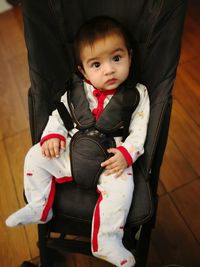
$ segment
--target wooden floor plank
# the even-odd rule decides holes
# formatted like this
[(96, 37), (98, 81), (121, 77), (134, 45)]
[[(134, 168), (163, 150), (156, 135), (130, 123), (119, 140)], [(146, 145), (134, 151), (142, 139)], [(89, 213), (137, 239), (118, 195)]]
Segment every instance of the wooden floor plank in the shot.
[[(13, 63), (17, 57), (26, 54), (25, 44), (23, 40), (23, 36), (19, 26), (14, 17), (12, 11), (8, 11), (0, 15), (1, 20), (0, 27), (0, 40), (1, 38), (0, 47), (0, 74), (0, 111), (1, 115), (0, 136), (1, 140), (18, 132), (28, 127), (27, 114), (25, 110), (18, 86), (21, 87), (22, 83), (17, 85), (17, 76), (23, 78), (24, 74), (24, 69), (18, 68), (17, 64), (13, 65)], [(23, 58), (19, 60), (23, 60)]]
[(22, 29), (21, 29), (17, 19), (15, 16), (14, 12), (11, 10), (12, 11), (8, 11), (1, 14), (0, 15), (1, 20), (0, 27), (1, 43), (0, 43), (3, 48), (3, 55), (4, 60), (8, 60), (26, 51), (24, 38)]
[(190, 164), (195, 172), (199, 175), (200, 175), (200, 166), (199, 162), (200, 156), (200, 133), (199, 128), (185, 111), (181, 105), (175, 99), (173, 106), (169, 135), (173, 141), (177, 146), (179, 150), (185, 158)]
[(189, 230), (184, 221), (182, 217), (179, 213), (169, 197), (166, 195), (161, 197), (160, 196), (157, 218), (155, 231), (153, 231), (152, 238), (152, 243), (154, 247), (159, 255), (164, 265), (174, 263), (189, 267), (200, 267), (200, 245)]
[[(24, 105), (17, 87), (16, 83), (9, 66), (8, 61), (1, 60), (0, 63), (0, 74), (1, 72), (0, 79), (0, 106), (1, 122), (0, 126), (1, 138), (5, 138), (21, 131), (28, 128), (28, 125), (27, 114), (25, 111)], [(0, 45), (0, 51), (1, 49), (1, 43)]]
[(158, 187), (157, 192), (159, 196), (160, 196), (166, 193), (165, 187), (164, 186), (162, 182), (160, 180), (158, 183)]
[(21, 6), (17, 7), (19, 8), (13, 8), (12, 11), (13, 15), (15, 18), (15, 19), (18, 23), (20, 29), (23, 35), (24, 33), (24, 29), (23, 20)]
[(160, 178), (167, 192), (169, 192), (193, 180), (197, 178), (198, 176), (196, 172), (195, 172), (190, 164), (190, 163), (179, 148), (178, 148), (176, 144), (176, 140), (172, 140), (171, 138), (168, 138), (168, 141), (161, 170)]
[(194, 235), (198, 240), (200, 243), (200, 216), (196, 215), (198, 214), (200, 210), (200, 181), (199, 179), (171, 193), (171, 195), (175, 204), (187, 223), (188, 227), (190, 228)]
[[(27, 130), (23, 132), (19, 132), (21, 133), (12, 137), (8, 138), (5, 140), (5, 144), (8, 156), (10, 168), (12, 175), (13, 178), (14, 176), (13, 182), (14, 187), (15, 185), (16, 193), (19, 203), (19, 207), (23, 207), (25, 204), (23, 196), (23, 173), (24, 159), (26, 154), (28, 150), (31, 146), (30, 134), (29, 130)], [(27, 237), (27, 245), (29, 248), (31, 256), (31, 258), (38, 256), (38, 249), (36, 244), (38, 239), (37, 232), (37, 226), (35, 225), (27, 225), (29, 226), (25, 226), (25, 229)]]
[[(194, 59), (186, 64), (182, 64), (178, 69), (178, 76), (180, 76), (183, 81), (188, 84), (189, 90), (193, 93), (196, 98), (197, 96), (198, 101), (200, 101), (200, 93), (198, 89), (199, 89), (200, 83), (199, 69), (200, 63), (200, 48), (199, 51), (199, 55)], [(190, 94), (187, 96), (190, 97)], [(181, 96), (182, 95), (178, 96), (181, 97)]]
[[(199, 56), (200, 39), (196, 37), (200, 35), (200, 30), (199, 23), (198, 21), (194, 19), (193, 15), (190, 13), (188, 12), (191, 10), (188, 10), (187, 14), (188, 14), (185, 21), (185, 26), (183, 34), (183, 38), (184, 42), (182, 42), (182, 49), (180, 61), (180, 64), (188, 62), (198, 56)], [(197, 9), (200, 10), (198, 5)]]
[(15, 86), (17, 89), (19, 93), (20, 97), (22, 101), (25, 112), (26, 117), (28, 118), (28, 90), (30, 87), (30, 82), (28, 70), (27, 53), (21, 53), (21, 54), (14, 57), (8, 61), (10, 72), (14, 80)]
[(4, 222), (8, 215), (15, 210), (19, 208), (19, 203), (16, 195), (15, 188), (13, 184), (13, 178), (10, 169), (6, 151), (5, 147), (3, 142), (0, 142), (0, 179), (1, 183), (0, 190), (0, 232), (1, 232), (0, 239), (0, 258), (1, 266), (4, 267), (8, 266), (11, 267), (15, 267), (19, 265), (25, 258), (30, 258), (30, 254), (29, 249), (27, 245), (27, 240), (25, 232), (24, 227), (19, 227), (14, 229), (6, 227)]
[(199, 88), (200, 84), (199, 70), (200, 62), (200, 56), (196, 59), (191, 62), (190, 62), (179, 67), (177, 75), (177, 77), (174, 89), (174, 98), (181, 104), (183, 108), (195, 123), (199, 126), (200, 126), (200, 92)]

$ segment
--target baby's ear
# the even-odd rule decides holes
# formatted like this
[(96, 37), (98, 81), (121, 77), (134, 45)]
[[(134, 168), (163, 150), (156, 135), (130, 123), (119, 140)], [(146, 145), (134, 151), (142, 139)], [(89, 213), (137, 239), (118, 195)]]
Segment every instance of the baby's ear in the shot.
[(83, 75), (86, 80), (87, 78), (87, 76), (83, 68), (84, 67), (78, 66), (78, 68), (79, 72)]

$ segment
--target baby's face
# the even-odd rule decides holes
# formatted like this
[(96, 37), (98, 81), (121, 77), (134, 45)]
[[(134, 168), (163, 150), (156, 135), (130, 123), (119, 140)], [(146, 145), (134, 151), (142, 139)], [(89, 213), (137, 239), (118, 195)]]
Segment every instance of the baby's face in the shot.
[(80, 55), (83, 67), (80, 70), (86, 79), (90, 81), (94, 87), (100, 90), (110, 90), (115, 89), (122, 83), (127, 79), (129, 72), (131, 61), (131, 57), (125, 44), (124, 39), (116, 34), (113, 34), (103, 38), (96, 40), (93, 45), (87, 45), (82, 47)]

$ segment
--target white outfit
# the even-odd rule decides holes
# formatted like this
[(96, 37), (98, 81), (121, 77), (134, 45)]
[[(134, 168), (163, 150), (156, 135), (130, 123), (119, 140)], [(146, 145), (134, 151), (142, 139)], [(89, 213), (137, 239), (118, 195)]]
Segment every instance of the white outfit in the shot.
[[(122, 245), (123, 230), (129, 210), (131, 204), (134, 187), (133, 174), (131, 165), (144, 151), (144, 145), (149, 117), (149, 99), (146, 87), (138, 83), (137, 88), (140, 94), (140, 101), (138, 106), (132, 115), (129, 130), (129, 135), (122, 144), (121, 137), (115, 137), (116, 145), (125, 157), (129, 166), (126, 168), (121, 176), (116, 179), (114, 174), (106, 176), (103, 171), (100, 176), (97, 188), (99, 196), (94, 212), (92, 226), (92, 251), (95, 256), (108, 261), (118, 266), (128, 267), (134, 266), (135, 262), (133, 255)], [(57, 110), (55, 110), (50, 117), (42, 135), (41, 143), (50, 138), (57, 137), (66, 141), (66, 150), (61, 152), (59, 158), (48, 159), (42, 156), (40, 144), (37, 144), (30, 149), (26, 156), (24, 170), (24, 185), (25, 193), (28, 203), (25, 207), (10, 216), (6, 222), (8, 226), (15, 226), (19, 224), (36, 223), (44, 223), (50, 220), (52, 216), (52, 207), (55, 191), (55, 182), (61, 183), (72, 181), (69, 152), (69, 144), (72, 136), (77, 130), (75, 125), (74, 129), (69, 132), (65, 128)], [(84, 83), (84, 88), (89, 104), (91, 111), (93, 111), (94, 116), (98, 116), (108, 103), (113, 94), (108, 94), (100, 93), (98, 96), (98, 90), (88, 83)], [(69, 111), (66, 92), (61, 99)], [(19, 212), (24, 209), (26, 214), (23, 219)]]

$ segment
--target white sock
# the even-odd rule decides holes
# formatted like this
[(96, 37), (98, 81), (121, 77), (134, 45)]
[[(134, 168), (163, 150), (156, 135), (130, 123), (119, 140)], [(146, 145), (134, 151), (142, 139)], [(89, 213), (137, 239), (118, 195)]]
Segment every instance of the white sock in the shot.
[(50, 210), (48, 215), (46, 221), (40, 221), (41, 215), (43, 210), (39, 208), (37, 209), (39, 210), (35, 210), (29, 205), (27, 205), (23, 208), (22, 208), (9, 216), (6, 220), (5, 222), (7, 226), (12, 227), (18, 226), (19, 225), (30, 224), (45, 223), (49, 221), (52, 218), (53, 214), (52, 210)]
[(93, 253), (94, 256), (100, 258), (113, 264), (119, 267), (133, 267), (135, 264), (135, 259), (132, 253), (125, 248), (122, 243), (120, 239), (116, 236), (110, 236), (108, 235), (104, 237), (106, 238), (99, 237), (98, 244), (98, 251)]

